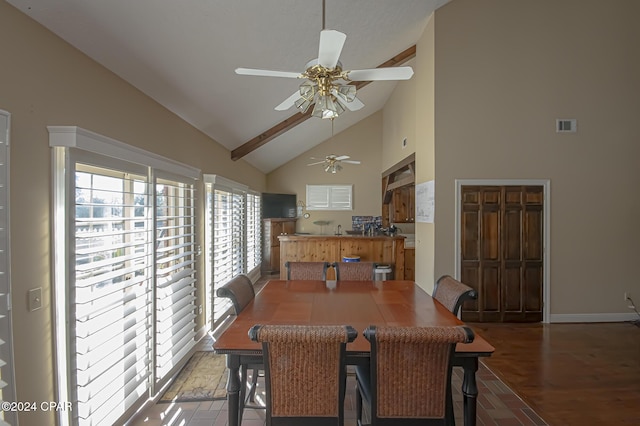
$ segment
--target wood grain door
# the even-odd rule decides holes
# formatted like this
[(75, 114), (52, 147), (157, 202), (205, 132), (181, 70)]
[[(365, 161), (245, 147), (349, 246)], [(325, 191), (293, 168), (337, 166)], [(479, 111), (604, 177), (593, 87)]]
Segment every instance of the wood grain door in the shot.
[(492, 322), (541, 322), (543, 313), (543, 216), (544, 192), (542, 186), (461, 186), (461, 281), (478, 290), (478, 301), (463, 305), (462, 316), (463, 321)]

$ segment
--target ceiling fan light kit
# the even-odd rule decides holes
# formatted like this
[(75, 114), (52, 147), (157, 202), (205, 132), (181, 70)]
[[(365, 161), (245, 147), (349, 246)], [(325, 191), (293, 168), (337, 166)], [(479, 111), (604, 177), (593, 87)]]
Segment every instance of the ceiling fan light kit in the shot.
[(320, 34), (318, 57), (305, 65), (306, 70), (302, 73), (242, 68), (237, 68), (235, 73), (243, 75), (292, 78), (302, 78), (307, 80), (299, 86), (299, 90), (274, 108), (279, 111), (286, 110), (294, 106), (299, 109), (302, 113), (306, 113), (311, 105), (315, 103), (312, 116), (322, 118), (334, 119), (339, 116), (347, 109), (354, 112), (365, 106), (356, 96), (356, 87), (347, 83), (351, 81), (406, 80), (412, 77), (414, 70), (410, 67), (392, 67), (343, 71), (339, 58), (347, 36), (339, 31), (324, 29), (325, 13), (325, 4), (323, 0), (323, 29)]

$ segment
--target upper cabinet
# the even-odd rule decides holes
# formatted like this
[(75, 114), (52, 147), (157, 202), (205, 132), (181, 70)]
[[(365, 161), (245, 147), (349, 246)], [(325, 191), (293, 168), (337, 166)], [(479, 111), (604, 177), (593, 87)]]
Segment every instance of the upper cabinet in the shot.
[(392, 200), (390, 204), (390, 218), (393, 223), (413, 223), (415, 214), (415, 185), (407, 185), (393, 190)]
[(415, 218), (415, 154), (412, 154), (382, 173), (382, 196), (383, 200), (382, 211), (382, 217), (383, 227), (387, 227), (394, 223), (413, 223)]

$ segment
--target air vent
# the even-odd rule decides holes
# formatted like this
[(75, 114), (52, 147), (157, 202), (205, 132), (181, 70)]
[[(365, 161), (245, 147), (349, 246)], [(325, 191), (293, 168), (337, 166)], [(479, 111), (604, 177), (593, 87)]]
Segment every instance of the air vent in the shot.
[(577, 120), (575, 119), (556, 119), (556, 132), (561, 133), (572, 133), (577, 131)]

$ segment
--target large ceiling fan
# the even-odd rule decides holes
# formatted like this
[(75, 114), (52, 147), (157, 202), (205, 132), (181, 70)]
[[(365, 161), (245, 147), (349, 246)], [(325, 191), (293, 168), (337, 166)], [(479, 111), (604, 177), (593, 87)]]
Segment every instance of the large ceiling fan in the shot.
[[(332, 154), (326, 156), (324, 160), (319, 161), (307, 164), (308, 166), (312, 166), (322, 164), (325, 172), (330, 173), (335, 173), (342, 170), (341, 162), (353, 164), (360, 164), (360, 161), (356, 160), (349, 160), (350, 156), (346, 155), (337, 156)], [(313, 156), (311, 159), (315, 159)]]
[(411, 78), (414, 70), (409, 66), (353, 70), (343, 70), (339, 58), (347, 36), (339, 31), (325, 29), (324, 20), (325, 1), (323, 0), (323, 29), (320, 34), (318, 57), (308, 62), (303, 73), (293, 72), (243, 68), (236, 68), (235, 73), (242, 75), (276, 77), (305, 79), (297, 91), (275, 108), (277, 110), (286, 110), (295, 105), (303, 113), (307, 111), (311, 105), (315, 105), (311, 116), (334, 119), (347, 109), (354, 111), (361, 109), (364, 105), (356, 96), (356, 87), (347, 83), (351, 81), (406, 80)]

